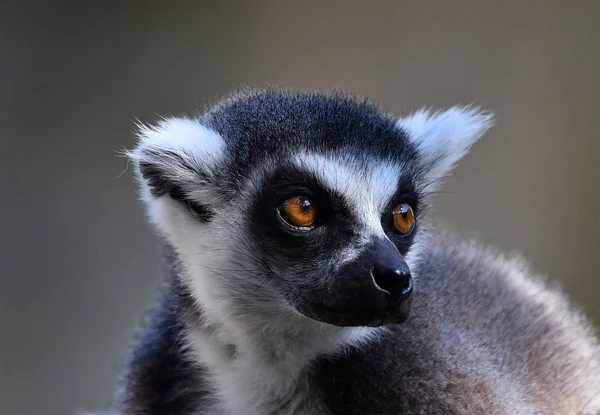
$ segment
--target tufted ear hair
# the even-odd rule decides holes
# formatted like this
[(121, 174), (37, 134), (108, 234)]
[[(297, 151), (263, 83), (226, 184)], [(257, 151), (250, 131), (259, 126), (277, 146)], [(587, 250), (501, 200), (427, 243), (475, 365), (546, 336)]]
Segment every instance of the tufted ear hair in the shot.
[(208, 220), (211, 211), (210, 206), (215, 204), (219, 197), (216, 187), (214, 172), (223, 156), (224, 142), (219, 134), (201, 124), (198, 120), (189, 118), (165, 118), (154, 126), (138, 125), (138, 145), (127, 154), (133, 162), (147, 206), (159, 197), (168, 196), (193, 208), (203, 219)]
[(420, 168), (427, 183), (431, 183), (447, 175), (455, 165), (469, 150), (472, 145), (493, 125), (493, 114), (489, 112), (482, 112), (479, 108), (455, 106), (445, 111), (437, 112), (422, 109), (405, 118), (397, 120), (397, 126), (407, 133), (410, 141), (414, 144), (418, 151)]

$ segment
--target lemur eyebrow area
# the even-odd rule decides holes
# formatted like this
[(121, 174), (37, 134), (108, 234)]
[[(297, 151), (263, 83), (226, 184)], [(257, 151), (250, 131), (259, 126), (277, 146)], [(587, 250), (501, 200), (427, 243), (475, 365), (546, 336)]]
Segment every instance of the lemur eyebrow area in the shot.
[(395, 230), (402, 235), (407, 235), (411, 233), (415, 226), (415, 217), (414, 212), (411, 206), (407, 203), (403, 203), (396, 206), (392, 211)]
[(318, 211), (317, 207), (308, 197), (302, 196), (295, 196), (286, 200), (279, 206), (278, 210), (282, 218), (292, 226), (304, 228), (312, 226), (316, 221), (318, 217)]

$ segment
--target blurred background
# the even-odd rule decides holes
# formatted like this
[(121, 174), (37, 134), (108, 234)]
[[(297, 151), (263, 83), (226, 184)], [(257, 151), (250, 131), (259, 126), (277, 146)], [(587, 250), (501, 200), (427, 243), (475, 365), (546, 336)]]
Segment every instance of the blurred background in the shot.
[(240, 87), (271, 85), (351, 91), (370, 98), (401, 115), (425, 105), (439, 107), (476, 102), (496, 112), (498, 123), (461, 164), (438, 199), (436, 217), (464, 235), (475, 236), (505, 250), (522, 252), (542, 272), (561, 284), (576, 304), (600, 325), (600, 1), (473, 2), (361, 1), (303, 2), (124, 2), (2, 1), (0, 16), (1, 148), (1, 328), (0, 413), (8, 415), (73, 414), (81, 410), (103, 410), (111, 400), (117, 372), (134, 329), (145, 307), (152, 301), (160, 271), (157, 241), (145, 220), (127, 164), (115, 151), (133, 145), (133, 120), (153, 121), (160, 115), (191, 112)]

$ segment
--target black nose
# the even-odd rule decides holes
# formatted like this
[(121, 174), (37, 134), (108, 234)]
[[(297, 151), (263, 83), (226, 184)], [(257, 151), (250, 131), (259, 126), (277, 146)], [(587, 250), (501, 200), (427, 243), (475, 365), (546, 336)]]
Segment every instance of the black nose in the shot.
[(376, 265), (372, 271), (373, 279), (378, 286), (389, 293), (389, 300), (391, 303), (395, 303), (409, 296), (412, 292), (413, 286), (410, 270), (404, 261), (398, 261), (392, 265)]

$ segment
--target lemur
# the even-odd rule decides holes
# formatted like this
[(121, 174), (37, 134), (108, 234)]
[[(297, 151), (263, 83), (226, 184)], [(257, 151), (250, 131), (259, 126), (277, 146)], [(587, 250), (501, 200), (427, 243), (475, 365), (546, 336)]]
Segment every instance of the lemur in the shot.
[(200, 115), (165, 118), (152, 126), (140, 125), (138, 145), (130, 152), (147, 212), (163, 243), (166, 277), (157, 302), (131, 351), (116, 402), (116, 412), (125, 415), (217, 415), (490, 414), (600, 414), (600, 347), (591, 324), (558, 289), (551, 286), (522, 259), (509, 257), (490, 248), (437, 230), (427, 212), (433, 194), (457, 162), (493, 123), (493, 115), (473, 106), (456, 106), (438, 113), (424, 108), (399, 119), (367, 100), (336, 92), (309, 92), (270, 89), (236, 92)]

